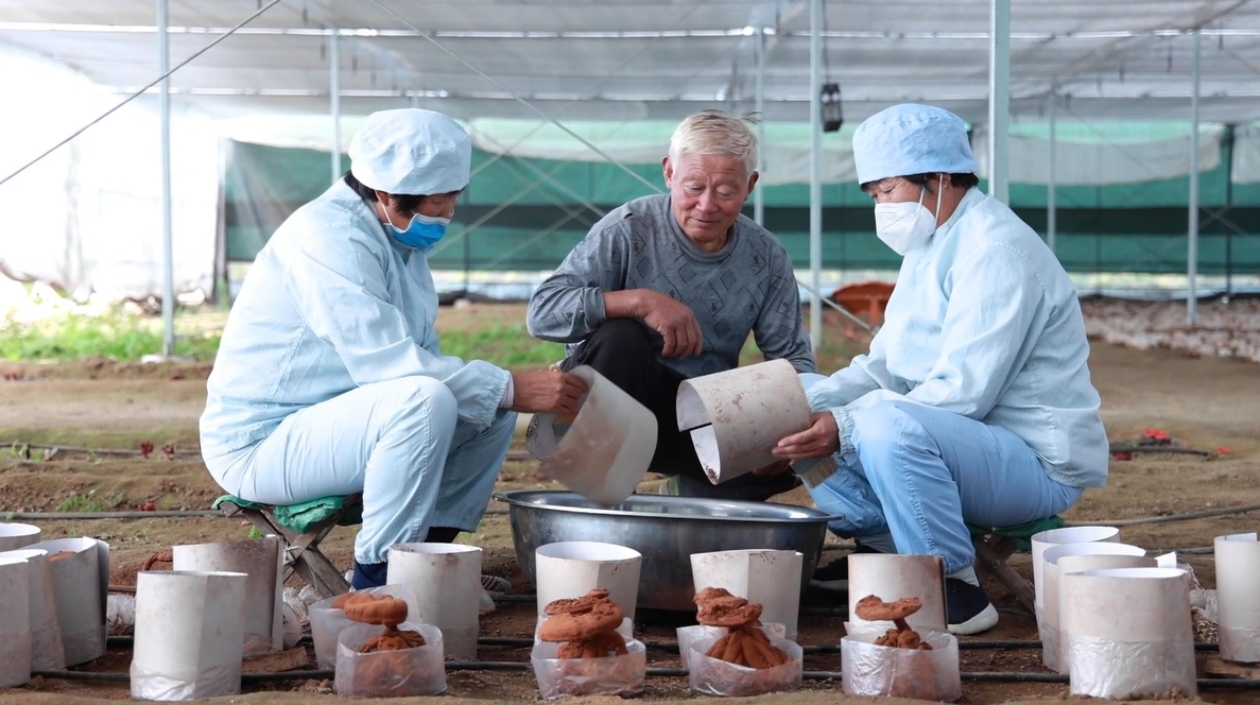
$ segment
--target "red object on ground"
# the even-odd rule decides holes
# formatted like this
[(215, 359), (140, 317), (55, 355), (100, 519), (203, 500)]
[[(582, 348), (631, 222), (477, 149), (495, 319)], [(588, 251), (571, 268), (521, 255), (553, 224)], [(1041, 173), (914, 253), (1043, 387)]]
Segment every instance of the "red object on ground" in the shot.
[(152, 453), (155, 447), (154, 442), (146, 440), (141, 442), (140, 449), (142, 457), (147, 459)]
[(1133, 454), (1131, 451), (1115, 451), (1111, 453), (1111, 457), (1116, 460), (1121, 461), (1128, 461), (1132, 460)]
[(893, 284), (877, 281), (871, 281), (844, 285), (832, 293), (831, 299), (855, 315), (864, 317), (873, 326), (882, 325), (884, 313), (889, 299), (894, 288)]
[(1218, 455), (1231, 455), (1232, 451), (1227, 448), (1222, 446), (1218, 446), (1214, 452)]
[(1170, 440), (1169, 434), (1157, 428), (1148, 428), (1143, 433), (1143, 437), (1149, 440), (1162, 442)]

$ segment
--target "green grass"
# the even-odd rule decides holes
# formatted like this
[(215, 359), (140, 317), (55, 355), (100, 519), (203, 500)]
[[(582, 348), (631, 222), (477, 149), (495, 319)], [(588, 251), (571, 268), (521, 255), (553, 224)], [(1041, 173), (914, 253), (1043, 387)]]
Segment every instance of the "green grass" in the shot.
[(502, 367), (523, 366), (527, 365), (544, 366), (565, 358), (564, 347), (559, 344), (539, 341), (531, 337), (522, 325), (506, 327), (496, 327), (486, 330), (439, 332), (440, 347), (444, 355), (452, 355), (466, 360), (480, 359)]
[[(161, 319), (116, 313), (96, 317), (72, 313), (48, 319), (32, 325), (19, 325), (10, 320), (0, 320), (0, 360), (22, 361), (63, 360), (103, 357), (125, 362), (138, 361), (143, 355), (160, 353), (162, 349)], [(177, 336), (175, 354), (202, 360), (212, 359), (219, 342), (218, 332), (207, 334), (194, 334)]]
[(72, 512), (97, 513), (117, 508), (123, 502), (123, 496), (116, 492), (106, 496), (97, 496), (99, 488), (95, 487), (83, 494), (77, 495), (62, 502), (55, 511), (62, 512)]
[[(102, 357), (124, 362), (137, 362), (143, 355), (161, 352), (162, 343), (161, 319), (156, 317), (129, 315), (118, 312), (100, 317), (69, 314), (32, 325), (21, 326), (0, 318), (0, 360), (22, 361), (69, 360)], [(461, 326), (445, 330), (439, 320), (439, 337), (442, 353), (467, 360), (480, 359), (502, 367), (544, 367), (565, 357), (563, 345), (534, 340), (522, 324), (482, 320), (483, 328)], [(212, 361), (220, 341), (222, 318), (207, 321), (204, 314), (182, 312), (176, 316), (176, 354), (205, 362)], [(826, 336), (818, 353), (820, 371), (831, 373), (866, 346), (833, 335)], [(750, 336), (741, 356), (742, 365), (759, 362), (762, 358)]]

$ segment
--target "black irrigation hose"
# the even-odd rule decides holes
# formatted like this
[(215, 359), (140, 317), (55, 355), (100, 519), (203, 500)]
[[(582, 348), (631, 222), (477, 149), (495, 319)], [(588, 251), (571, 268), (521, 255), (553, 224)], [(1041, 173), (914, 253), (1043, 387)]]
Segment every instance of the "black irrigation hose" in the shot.
[[(1020, 640), (1016, 639), (1000, 640), (964, 639), (958, 641), (958, 649), (963, 650), (1035, 650), (1043, 648), (1040, 640)], [(527, 637), (478, 637), (478, 646), (503, 647), (533, 647), (534, 639)], [(837, 654), (842, 651), (838, 645), (802, 645), (803, 653), (808, 655)], [(670, 653), (678, 653), (677, 642), (648, 640), (640, 640), (648, 649)], [(135, 637), (128, 635), (107, 636), (107, 645), (113, 647), (127, 647), (133, 645)], [(1195, 642), (1195, 650), (1201, 652), (1215, 652), (1219, 650), (1219, 644), (1210, 642)], [(296, 643), (300, 646), (311, 643), (311, 637), (304, 636)]]
[[(1043, 673), (997, 672), (960, 672), (961, 680), (969, 682), (988, 683), (1039, 683), (1066, 684), (1070, 681), (1067, 675)], [(254, 673), (242, 674), (241, 680), (243, 684), (333, 679), (335, 675), (334, 670), (306, 670), (275, 673)], [(80, 681), (130, 682), (130, 673), (70, 671), (38, 671), (31, 674), (42, 678)], [(526, 662), (478, 661), (453, 661), (446, 664), (446, 672), (465, 671), (499, 671), (524, 672), (531, 670), (531, 664)], [(1260, 679), (1221, 678), (1217, 679), (1198, 679), (1197, 684), (1200, 689), (1221, 688), (1243, 690), (1260, 690)], [(841, 680), (842, 674), (838, 671), (807, 671), (802, 674), (804, 680)], [(648, 668), (645, 675), (656, 677), (679, 677), (687, 674), (686, 670), (673, 668)]]
[[(94, 512), (8, 512), (0, 511), (0, 520), (91, 520), (118, 519), (122, 520), (164, 518), (240, 518), (238, 517), (225, 517), (221, 512), (210, 510), (179, 510), (165, 511)], [(484, 514), (488, 516), (508, 514), (508, 510), (488, 509)]]

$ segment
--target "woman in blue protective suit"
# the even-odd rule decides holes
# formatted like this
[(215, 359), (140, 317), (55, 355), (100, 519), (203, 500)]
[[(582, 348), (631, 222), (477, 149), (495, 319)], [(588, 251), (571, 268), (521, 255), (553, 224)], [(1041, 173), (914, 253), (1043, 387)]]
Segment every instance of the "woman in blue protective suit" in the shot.
[(434, 325), (439, 301), (426, 257), (445, 233), (459, 193), (470, 182), (471, 140), (451, 118), (428, 110), (404, 109), (371, 114), (350, 144), (351, 171), (316, 200), (298, 209), (275, 233), (257, 257), (232, 308), (208, 384), (208, 402), (200, 424), (202, 452), (211, 474), (225, 490), (246, 500), (285, 505), (362, 492), (363, 523), (355, 542), (354, 588), (385, 584), (387, 551), (392, 544), (419, 541), (453, 541), (460, 531), (474, 531), (483, 514), (514, 431), (516, 411), (573, 414), (586, 385), (577, 378), (554, 371), (513, 374), (486, 362), (441, 355)]
[[(781, 440), (775, 454), (791, 459), (836, 457), (840, 470), (810, 492), (819, 509), (845, 516), (830, 529), (857, 541), (861, 551), (942, 556), (945, 565), (949, 630), (970, 635), (993, 627), (999, 618), (973, 571), (975, 553), (966, 523), (987, 527), (1013, 526), (1042, 519), (1071, 508), (1087, 487), (1104, 485), (1108, 470), (1108, 443), (1099, 414), (1100, 398), (1090, 381), (1086, 333), (1074, 286), (1052, 252), (1005, 204), (977, 190), (976, 166), (963, 120), (943, 109), (913, 104), (889, 107), (860, 124), (852, 142), (860, 187), (874, 199), (877, 236), (904, 258), (882, 325), (866, 353), (830, 377), (810, 376), (804, 380), (814, 414), (811, 428)], [(819, 569), (814, 580), (837, 587), (847, 581), (847, 562), (842, 560)]]

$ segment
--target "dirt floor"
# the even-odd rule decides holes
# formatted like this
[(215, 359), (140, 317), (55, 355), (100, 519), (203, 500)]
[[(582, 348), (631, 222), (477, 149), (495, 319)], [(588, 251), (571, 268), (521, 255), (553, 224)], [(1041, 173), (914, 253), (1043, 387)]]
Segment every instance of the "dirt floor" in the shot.
[[(112, 584), (132, 585), (139, 566), (154, 553), (176, 545), (247, 537), (249, 525), (220, 518), (27, 520), (22, 513), (206, 509), (219, 492), (196, 454), (196, 422), (203, 406), (206, 365), (138, 366), (99, 360), (55, 365), (0, 363), (0, 519), (13, 518), (42, 526), (46, 537), (91, 535), (111, 543)], [(1104, 399), (1104, 418), (1113, 440), (1137, 439), (1146, 428), (1159, 428), (1190, 448), (1214, 452), (1211, 458), (1180, 454), (1138, 453), (1128, 460), (1113, 460), (1108, 487), (1091, 491), (1064, 517), (1074, 521), (1105, 522), (1260, 504), (1260, 365), (1225, 359), (1198, 359), (1163, 350), (1138, 351), (1095, 342), (1090, 368)], [(1258, 515), (1238, 514), (1215, 518), (1124, 526), (1121, 539), (1157, 551), (1209, 548), (1216, 535), (1256, 530)], [(447, 700), (533, 701), (538, 697), (531, 672), (461, 671), (449, 673)], [(494, 503), (479, 532), (462, 540), (484, 547), (486, 572), (506, 577), (519, 595), (533, 592), (516, 561), (504, 506)], [(0, 703), (74, 703), (129, 698), (126, 684), (50, 680), (0, 692)], [(1065, 683), (994, 683), (966, 681), (964, 704), (1060, 702), (1068, 698)], [(962, 652), (963, 672), (1017, 672), (1046, 675), (1037, 650), (966, 649)], [(232, 701), (254, 703), (334, 702), (329, 681), (309, 680), (246, 686), (246, 694)], [(533, 603), (504, 601), (482, 621), (482, 636), (528, 637), (533, 632)], [(988, 586), (1003, 615), (999, 626), (979, 639), (1037, 639), (1035, 622), (1001, 586)], [(755, 701), (797, 704), (847, 702), (837, 681), (807, 681), (800, 692), (762, 698)], [(802, 644), (835, 646), (840, 638), (842, 618), (816, 615), (802, 620)], [(532, 462), (508, 461), (499, 488), (553, 487)], [(683, 677), (649, 677), (639, 697), (656, 701), (692, 699)], [(685, 618), (648, 614), (637, 626), (641, 640), (670, 641)], [(519, 314), (504, 306), (490, 312), (477, 308), (443, 311), (439, 325), (467, 326), (479, 316), (499, 321)], [(343, 569), (351, 564), (352, 529), (338, 529), (324, 542), (325, 552)], [(1260, 693), (1207, 689), (1199, 697), (1215, 704), (1260, 702)], [(109, 654), (81, 670), (126, 672), (131, 652), (112, 648)], [(526, 647), (481, 647), (480, 660), (529, 662)], [(1182, 553), (1206, 588), (1214, 584), (1213, 557), (1205, 553)], [(839, 671), (838, 654), (808, 654), (806, 671)], [(838, 606), (836, 596), (809, 592), (804, 603), (807, 611)], [(677, 667), (677, 655), (657, 648), (649, 651), (649, 667)], [(1026, 576), (1032, 575), (1027, 556), (1015, 556), (1011, 563)], [(777, 500), (808, 505), (808, 496), (799, 490)], [(50, 457), (38, 444), (67, 446)], [(841, 356), (830, 356), (823, 366), (841, 365)], [(837, 541), (823, 561), (842, 553)]]

